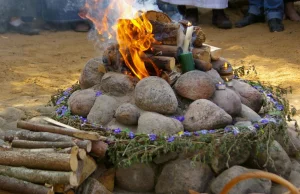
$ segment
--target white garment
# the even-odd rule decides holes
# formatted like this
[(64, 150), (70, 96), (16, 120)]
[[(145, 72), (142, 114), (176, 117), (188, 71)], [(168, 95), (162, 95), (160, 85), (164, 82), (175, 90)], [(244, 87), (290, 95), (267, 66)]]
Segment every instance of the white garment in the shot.
[(228, 7), (228, 0), (161, 0), (161, 1), (172, 4), (182, 5), (193, 6), (202, 8), (217, 9), (224, 9)]

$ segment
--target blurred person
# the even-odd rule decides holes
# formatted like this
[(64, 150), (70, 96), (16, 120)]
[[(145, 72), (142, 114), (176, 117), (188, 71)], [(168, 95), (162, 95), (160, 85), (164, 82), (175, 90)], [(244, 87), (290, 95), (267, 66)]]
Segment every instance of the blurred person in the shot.
[(295, 8), (294, 3), (294, 2), (298, 0), (286, 0), (284, 1), (285, 13), (286, 19), (288, 19), (292, 21), (300, 21), (300, 17)]
[[(212, 9), (212, 15), (213, 13), (212, 20), (212, 24), (213, 24), (219, 28), (225, 29), (229, 29), (232, 28), (232, 23), (227, 16), (224, 11), (224, 9), (228, 7), (228, 0), (200, 0), (202, 1), (196, 0), (161, 0), (162, 2), (179, 5), (178, 6), (178, 11), (182, 14), (184, 18), (192, 21), (195, 26), (198, 22), (198, 7)], [(192, 6), (197, 8), (187, 8), (187, 6)]]
[(284, 30), (284, 26), (282, 22), (284, 11), (284, 5), (283, 0), (249, 0), (249, 7), (248, 12), (244, 18), (236, 23), (235, 26), (238, 27), (244, 27), (252, 24), (261, 22), (261, 23), (265, 22), (265, 18), (267, 20), (270, 32), (279, 32)]

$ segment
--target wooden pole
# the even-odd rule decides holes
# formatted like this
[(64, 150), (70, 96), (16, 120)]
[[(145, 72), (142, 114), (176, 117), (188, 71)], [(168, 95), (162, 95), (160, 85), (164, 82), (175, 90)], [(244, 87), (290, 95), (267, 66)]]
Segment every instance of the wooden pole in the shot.
[(178, 60), (178, 56), (183, 53), (183, 51), (181, 47), (168, 45), (151, 45), (151, 48), (145, 53), (150, 53), (156, 56), (164, 56), (173, 57)]
[(65, 148), (72, 147), (76, 145), (74, 142), (48, 142), (36, 141), (18, 140), (13, 140), (12, 143), (12, 147), (19, 148)]

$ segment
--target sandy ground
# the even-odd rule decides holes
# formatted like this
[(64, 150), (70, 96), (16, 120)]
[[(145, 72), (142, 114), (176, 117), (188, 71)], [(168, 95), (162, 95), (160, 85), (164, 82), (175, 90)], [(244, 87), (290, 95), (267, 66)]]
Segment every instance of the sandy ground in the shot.
[[(54, 92), (58, 89), (64, 89), (75, 83), (78, 79), (82, 68), (89, 59), (93, 57), (100, 56), (101, 52), (94, 50), (94, 42), (88, 41), (86, 33), (78, 33), (70, 31), (64, 32), (50, 32), (44, 31), (38, 36), (25, 36), (17, 34), (8, 34), (0, 35), (0, 109), (9, 106), (33, 106), (47, 103)], [(284, 21), (286, 31), (278, 33), (270, 33), (266, 24), (256, 24), (240, 29), (236, 28), (229, 30), (222, 30), (215, 27), (210, 24), (210, 13), (201, 15), (201, 25), (207, 36), (207, 43), (219, 47), (223, 48), (223, 56), (226, 58), (236, 67), (243, 65), (248, 66), (254, 65), (259, 73), (255, 79), (275, 85), (280, 85), (284, 87), (292, 86), (293, 90), (293, 94), (287, 96), (291, 104), (300, 110), (300, 43), (299, 39), (300, 35), (300, 23), (288, 21)], [(230, 17), (234, 22), (242, 16), (234, 11), (229, 10)]]

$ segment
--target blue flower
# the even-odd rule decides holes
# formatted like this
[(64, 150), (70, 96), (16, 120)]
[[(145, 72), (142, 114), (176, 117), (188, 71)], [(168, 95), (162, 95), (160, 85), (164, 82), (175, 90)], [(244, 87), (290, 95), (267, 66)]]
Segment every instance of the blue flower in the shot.
[(232, 129), (229, 127), (225, 127), (224, 130), (226, 133), (229, 132), (231, 132)]
[(175, 137), (173, 136), (170, 137), (166, 140), (169, 142), (173, 142), (175, 139)]
[(269, 97), (273, 97), (272, 93), (267, 93), (268, 98)]
[(208, 132), (211, 134), (215, 133), (217, 131), (215, 130), (209, 130)]
[(233, 134), (236, 135), (240, 133), (239, 129), (238, 128), (234, 128), (233, 130)]
[(277, 106), (276, 104), (276, 109), (280, 111), (283, 111), (284, 110), (284, 106), (280, 104), (278, 104)]
[(261, 128), (260, 127), (258, 123), (256, 123), (252, 125), (257, 129)]
[(207, 134), (208, 132), (208, 130), (201, 130), (200, 133), (203, 134)]
[(136, 136), (135, 135), (133, 132), (129, 132), (129, 135), (128, 135), (130, 139), (132, 139)]
[(183, 135), (188, 137), (189, 136), (193, 135), (190, 133), (192, 132), (189, 132), (185, 131)]
[(173, 118), (181, 122), (182, 122), (186, 119), (185, 118), (184, 116), (174, 116), (171, 118)]
[(96, 93), (96, 97), (98, 97), (102, 95), (102, 92), (101, 91), (97, 91)]
[(115, 129), (113, 131), (115, 134), (119, 134), (121, 131), (121, 129), (119, 128)]
[(156, 136), (155, 134), (150, 134), (148, 135), (150, 140), (151, 141), (155, 141), (157, 137)]
[(57, 100), (56, 105), (58, 105), (62, 103), (66, 98), (66, 96), (63, 96)]
[(269, 123), (269, 119), (262, 119), (261, 118), (260, 123), (264, 124), (268, 124)]
[(68, 111), (68, 107), (66, 106), (63, 106), (59, 107), (56, 111), (56, 112), (60, 117), (65, 115)]
[(199, 131), (198, 133), (197, 131), (193, 133), (195, 136), (199, 136)]
[(71, 91), (72, 91), (72, 88), (69, 88), (67, 89), (63, 92), (64, 97), (65, 96), (69, 96)]

